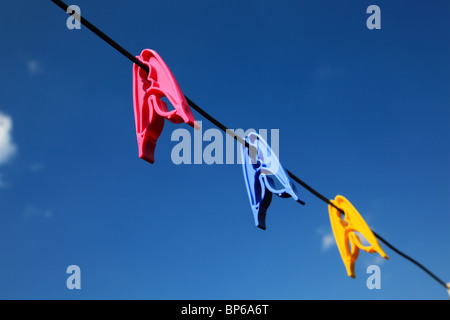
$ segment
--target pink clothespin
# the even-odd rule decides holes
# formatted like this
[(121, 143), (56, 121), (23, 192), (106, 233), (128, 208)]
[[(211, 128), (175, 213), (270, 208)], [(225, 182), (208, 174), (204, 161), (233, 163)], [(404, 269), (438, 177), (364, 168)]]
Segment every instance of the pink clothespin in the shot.
[[(137, 65), (133, 64), (133, 94), (136, 130), (139, 152), (139, 157), (153, 164), (154, 162), (154, 152), (157, 140), (163, 130), (165, 119), (177, 124), (185, 122), (196, 129), (200, 129), (180, 88), (178, 83), (170, 70), (160, 56), (154, 50), (146, 49), (137, 58), (149, 67), (148, 73)], [(162, 100), (165, 96), (175, 109), (169, 111), (166, 103)]]

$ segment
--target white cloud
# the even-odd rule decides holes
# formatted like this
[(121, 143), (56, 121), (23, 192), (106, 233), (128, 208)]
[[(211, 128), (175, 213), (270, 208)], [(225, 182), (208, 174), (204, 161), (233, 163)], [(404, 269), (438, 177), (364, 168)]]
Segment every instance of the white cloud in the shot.
[(372, 261), (371, 264), (375, 265), (379, 265), (378, 266), (386, 262), (387, 260), (381, 256), (377, 253), (373, 253), (371, 259), (372, 257)]
[(320, 235), (321, 239), (321, 250), (324, 252), (331, 248), (332, 247), (336, 244), (334, 235), (330, 229), (332, 228), (328, 227), (319, 227), (316, 231), (317, 234)]
[(12, 141), (12, 124), (13, 126), (12, 118), (0, 112), (0, 165), (2, 165), (10, 161), (10, 160), (15, 154), (17, 150), (16, 145)]
[[(3, 165), (9, 162), (12, 158), (17, 152), (17, 146), (13, 143), (12, 138), (12, 132), (13, 122), (11, 117), (0, 112), (0, 165)], [(2, 179), (0, 174), (0, 187), (4, 188), (8, 186)]]
[(322, 251), (326, 251), (332, 247), (335, 243), (335, 239), (333, 234), (331, 233), (327, 233), (329, 234), (322, 235)]
[(39, 74), (43, 72), (43, 67), (41, 63), (35, 59), (30, 59), (32, 60), (28, 60), (26, 65), (27, 67), (28, 73), (31, 75), (35, 75)]

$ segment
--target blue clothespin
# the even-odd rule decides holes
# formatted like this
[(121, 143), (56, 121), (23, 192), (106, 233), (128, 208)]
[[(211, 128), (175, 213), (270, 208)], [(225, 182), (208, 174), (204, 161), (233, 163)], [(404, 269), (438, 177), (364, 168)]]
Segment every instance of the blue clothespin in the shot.
[[(255, 221), (256, 226), (266, 231), (265, 219), (267, 210), (272, 200), (272, 193), (280, 197), (285, 198), (291, 197), (296, 201), (303, 205), (306, 203), (300, 199), (297, 189), (290, 179), (287, 173), (280, 163), (277, 157), (272, 151), (264, 139), (256, 133), (252, 132), (245, 139), (249, 147), (243, 146), (241, 154), (242, 164), (245, 182)], [(277, 187), (275, 181), (282, 186)]]

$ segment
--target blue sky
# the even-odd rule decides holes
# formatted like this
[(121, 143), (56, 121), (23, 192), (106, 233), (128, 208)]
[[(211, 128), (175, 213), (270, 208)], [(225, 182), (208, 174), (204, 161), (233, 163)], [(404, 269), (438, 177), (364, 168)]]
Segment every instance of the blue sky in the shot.
[[(266, 232), (255, 227), (240, 165), (174, 165), (169, 157), (176, 142), (170, 140), (173, 130), (190, 126), (167, 123), (158, 143), (154, 166), (138, 158), (132, 99), (132, 64), (85, 28), (67, 30), (65, 13), (50, 1), (11, 1), (3, 4), (0, 14), (0, 97), (0, 299), (448, 299), (447, 291), (418, 268), (382, 245), (390, 260), (384, 262), (374, 254), (361, 253), (356, 265), (356, 280), (348, 277), (332, 237), (327, 206), (298, 185), (305, 207), (290, 199), (274, 199), (268, 212)], [(83, 15), (136, 56), (145, 48), (155, 49), (171, 68), (185, 94), (230, 128), (280, 129), (280, 158), (283, 165), (329, 198), (340, 194), (348, 198), (377, 233), (433, 271), (446, 282), (450, 281), (450, 196), (449, 22), (450, 4), (446, 1), (362, 1), (345, 3), (333, 1), (96, 1), (77, 0)], [(81, 290), (66, 289), (66, 268), (72, 264), (81, 267)], [(381, 30), (368, 30), (366, 8), (373, 3), (381, 8)], [(368, 265), (381, 266), (381, 290), (369, 290), (366, 285)], [(194, 111), (206, 130), (214, 127)]]

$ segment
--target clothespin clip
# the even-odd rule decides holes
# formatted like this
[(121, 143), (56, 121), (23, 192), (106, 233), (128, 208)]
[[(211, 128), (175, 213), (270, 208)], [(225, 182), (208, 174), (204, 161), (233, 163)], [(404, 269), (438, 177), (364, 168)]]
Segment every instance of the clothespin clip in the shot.
[[(154, 152), (157, 140), (163, 129), (165, 119), (177, 124), (185, 122), (196, 129), (199, 129), (191, 110), (175, 78), (170, 70), (160, 56), (154, 51), (146, 48), (137, 58), (150, 68), (148, 73), (137, 65), (133, 65), (133, 94), (136, 130), (139, 152), (139, 157), (151, 163), (154, 163)], [(161, 98), (167, 98), (174, 108), (174, 110), (169, 111), (166, 104)]]
[[(342, 213), (337, 209), (331, 205), (328, 206), (330, 219), (332, 228), (341, 257), (347, 269), (348, 276), (355, 278), (354, 266), (359, 254), (359, 248), (369, 253), (378, 252), (384, 259), (389, 259), (382, 249), (373, 233), (363, 218), (353, 206), (345, 197), (338, 195), (335, 199), (330, 201), (337, 207), (343, 210), (344, 214), (344, 219), (342, 219)], [(369, 242), (370, 246), (364, 246), (355, 231), (359, 233)]]
[(263, 138), (257, 134), (252, 132), (245, 139), (249, 147), (243, 146), (241, 154), (243, 172), (246, 186), (255, 221), (256, 226), (266, 231), (265, 219), (267, 210), (272, 200), (272, 193), (280, 197), (285, 198), (291, 197), (296, 201), (304, 205), (305, 203), (300, 199), (297, 189), (290, 179), (276, 156)]

